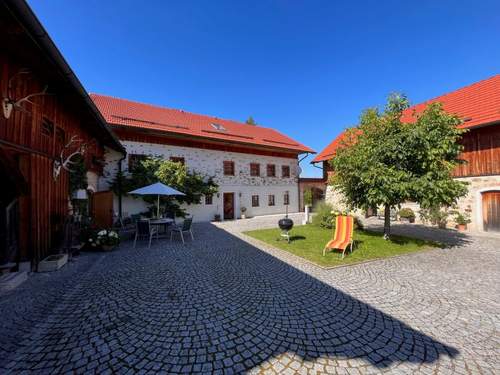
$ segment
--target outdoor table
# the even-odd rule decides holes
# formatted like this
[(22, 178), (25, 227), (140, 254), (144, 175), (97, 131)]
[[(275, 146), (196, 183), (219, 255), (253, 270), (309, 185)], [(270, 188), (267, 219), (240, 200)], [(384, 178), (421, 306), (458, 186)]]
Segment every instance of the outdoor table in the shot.
[(158, 232), (158, 234), (162, 234), (166, 235), (168, 226), (174, 223), (174, 220), (170, 218), (161, 218), (159, 219), (151, 219), (150, 221), (150, 225), (154, 225), (158, 227), (158, 230), (161, 228), (165, 228), (164, 229), (163, 233)]

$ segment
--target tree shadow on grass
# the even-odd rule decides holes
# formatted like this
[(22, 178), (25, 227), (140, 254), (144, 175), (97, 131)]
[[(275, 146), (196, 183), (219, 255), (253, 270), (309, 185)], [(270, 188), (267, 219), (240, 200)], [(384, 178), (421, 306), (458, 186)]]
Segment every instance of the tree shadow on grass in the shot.
[[(90, 271), (75, 277), (73, 290), (37, 290), (36, 298), (45, 307), (50, 300), (51, 310), (47, 321), (34, 322), (20, 317), (20, 331), (24, 337), (22, 351), (24, 358), (9, 369), (20, 371), (36, 365), (36, 355), (42, 348), (46, 351), (80, 347), (82, 342), (98, 342), (99, 350), (88, 355), (103, 360), (109, 370), (116, 371), (160, 368), (168, 373), (184, 370), (191, 373), (207, 373), (219, 368), (240, 374), (286, 353), (295, 353), (303, 360), (312, 361), (321, 358), (361, 360), (379, 370), (400, 363), (429, 364), (439, 360), (442, 356), (454, 357), (459, 353), (456, 348), (441, 342), (372, 306), (297, 269), (214, 225), (195, 225), (195, 240), (186, 243), (162, 241), (155, 242), (151, 248), (142, 243), (134, 250), (131, 242), (123, 243), (120, 250), (109, 254), (97, 261)], [(66, 365), (78, 369), (79, 357), (66, 356), (61, 358), (45, 360), (44, 369), (49, 372)], [(29, 316), (33, 312), (24, 310), (22, 301), (17, 301), (20, 316)], [(21, 357), (11, 348), (10, 360)], [(36, 311), (38, 302), (31, 307)], [(6, 321), (4, 326), (13, 327)]]
[[(464, 246), (472, 242), (471, 238), (465, 233), (450, 229), (441, 229), (436, 227), (432, 227), (420, 224), (400, 223), (393, 223), (391, 226), (391, 238), (394, 241), (405, 241), (405, 237), (417, 241), (429, 241), (434, 242), (435, 245), (441, 247), (457, 247)], [(379, 233), (383, 231), (383, 221), (372, 219), (365, 224), (365, 232), (374, 232)]]

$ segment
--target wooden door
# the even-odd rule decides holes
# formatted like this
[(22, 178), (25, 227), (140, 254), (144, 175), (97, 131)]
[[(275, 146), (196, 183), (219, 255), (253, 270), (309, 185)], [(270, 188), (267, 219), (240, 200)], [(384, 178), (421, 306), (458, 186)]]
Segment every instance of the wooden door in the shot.
[(113, 223), (113, 194), (111, 191), (95, 192), (92, 197), (92, 217), (97, 226), (101, 228), (111, 228)]
[(500, 191), (494, 191), (492, 192), (488, 192), (482, 193), (483, 215), (483, 220), (484, 230), (490, 232), (500, 232)]
[(224, 220), (229, 220), (234, 219), (234, 193), (223, 193), (223, 200), (224, 216)]

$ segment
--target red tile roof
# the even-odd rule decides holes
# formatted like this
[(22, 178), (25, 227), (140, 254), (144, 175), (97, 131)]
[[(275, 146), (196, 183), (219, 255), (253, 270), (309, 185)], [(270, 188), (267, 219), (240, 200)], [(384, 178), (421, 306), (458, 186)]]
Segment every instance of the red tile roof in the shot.
[(196, 114), (184, 111), (146, 104), (97, 94), (90, 95), (108, 123), (114, 125), (145, 129), (211, 139), (228, 142), (250, 144), (288, 150), (300, 153), (308, 152), (315, 153), (312, 149), (296, 141), (273, 129), (259, 126), (253, 126), (238, 122), (205, 115)]
[[(402, 121), (411, 123), (415, 121), (415, 115), (420, 113), (430, 104), (436, 102), (441, 102), (445, 111), (458, 115), (463, 121), (460, 128), (472, 128), (500, 122), (500, 74), (449, 93), (416, 105), (409, 108), (402, 113)], [(312, 164), (330, 159), (334, 154), (344, 136), (345, 130), (312, 160)]]

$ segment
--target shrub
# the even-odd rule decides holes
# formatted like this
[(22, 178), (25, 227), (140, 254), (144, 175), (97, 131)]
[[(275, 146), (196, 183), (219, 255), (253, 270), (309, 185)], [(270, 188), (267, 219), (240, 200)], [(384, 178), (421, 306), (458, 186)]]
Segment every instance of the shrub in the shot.
[(472, 222), (468, 213), (462, 213), (458, 211), (455, 212), (455, 217), (454, 221), (459, 225), (466, 225)]
[(449, 214), (446, 210), (443, 210), (439, 207), (433, 207), (426, 209), (421, 209), (420, 214), (422, 221), (426, 222), (430, 222), (432, 225), (436, 225), (441, 228), (445, 228)]
[(333, 206), (325, 202), (318, 202), (314, 208), (314, 214), (312, 220), (312, 224), (316, 226), (320, 226), (321, 227), (330, 229), (334, 227), (334, 220), (335, 216), (333, 212), (334, 210)]
[(415, 214), (411, 208), (402, 208), (398, 213), (398, 214), (401, 218), (410, 219), (415, 219)]

